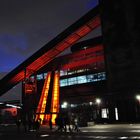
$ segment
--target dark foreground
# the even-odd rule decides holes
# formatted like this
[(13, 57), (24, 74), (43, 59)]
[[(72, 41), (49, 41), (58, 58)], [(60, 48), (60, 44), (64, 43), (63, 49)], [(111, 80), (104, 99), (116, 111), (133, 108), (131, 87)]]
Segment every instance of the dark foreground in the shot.
[(39, 131), (38, 133), (34, 131), (26, 132), (25, 133), (23, 128), (19, 131), (21, 132), (17, 132), (17, 129), (15, 125), (1, 125), (0, 128), (0, 140), (92, 140), (98, 140), (102, 139), (107, 140), (118, 140), (125, 139), (136, 140), (140, 140), (140, 124), (124, 124), (110, 125), (104, 124), (106, 125), (95, 125), (90, 127), (86, 127), (80, 128), (80, 132), (55, 132), (55, 130), (50, 131), (46, 126), (42, 126)]

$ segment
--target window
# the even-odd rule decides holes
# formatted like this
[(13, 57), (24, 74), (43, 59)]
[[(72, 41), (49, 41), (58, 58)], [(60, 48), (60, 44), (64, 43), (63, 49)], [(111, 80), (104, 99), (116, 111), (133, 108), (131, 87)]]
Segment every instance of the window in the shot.
[(77, 84), (77, 78), (75, 77), (71, 78), (69, 78), (68, 81), (68, 85), (72, 85)]
[(68, 85), (67, 80), (68, 79), (62, 79), (64, 80), (60, 80), (60, 85), (61, 87), (66, 86)]
[(46, 79), (47, 73), (44, 73), (44, 79)]
[(108, 109), (107, 108), (103, 108), (101, 111), (102, 118), (108, 118)]
[(67, 75), (67, 71), (65, 70), (66, 71), (62, 70), (60, 72), (60, 76), (62, 76)]
[(92, 73), (91, 75), (87, 75), (87, 82), (93, 82), (94, 80), (94, 75)]
[(95, 82), (99, 81), (104, 80), (106, 79), (106, 75), (105, 72), (100, 72), (102, 73), (98, 73), (87, 75), (79, 76), (66, 79), (60, 80), (60, 84), (61, 88), (63, 86), (65, 86), (77, 84), (81, 84), (91, 82)]
[(119, 120), (118, 115), (118, 108), (115, 108), (115, 119), (118, 120)]
[(39, 74), (38, 76), (37, 74), (37, 80), (39, 80), (43, 79), (43, 74)]
[(77, 77), (78, 83), (79, 84), (88, 82), (87, 81), (86, 76), (79, 76)]

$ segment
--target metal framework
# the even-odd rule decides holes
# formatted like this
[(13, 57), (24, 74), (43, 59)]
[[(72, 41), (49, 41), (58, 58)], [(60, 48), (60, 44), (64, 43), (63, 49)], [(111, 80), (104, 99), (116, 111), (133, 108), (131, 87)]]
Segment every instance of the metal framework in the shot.
[(33, 70), (31, 71), (27, 71), (26, 74), (27, 78), (28, 77), (34, 73), (32, 71), (37, 71), (36, 72), (46, 65), (62, 52), (66, 49), (74, 44), (80, 39), (99, 26), (100, 26), (99, 8), (98, 6), (96, 7), (90, 11), (76, 22), (69, 27), (56, 37), (48, 43), (45, 45), (38, 51), (12, 71), (8, 74), (1, 80), (0, 81), (0, 86), (1, 92), (0, 90), (0, 95), (2, 95), (14, 86), (20, 82), (24, 80), (24, 70), (27, 69)]

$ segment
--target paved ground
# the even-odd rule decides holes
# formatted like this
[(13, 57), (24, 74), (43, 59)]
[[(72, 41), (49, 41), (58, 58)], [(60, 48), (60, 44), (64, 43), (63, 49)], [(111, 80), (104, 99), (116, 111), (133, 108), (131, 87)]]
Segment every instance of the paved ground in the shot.
[(140, 124), (123, 124), (111, 125), (105, 124), (103, 125), (96, 125), (89, 127), (84, 127), (79, 129), (82, 131), (78, 132), (55, 132), (53, 129), (52, 133), (46, 126), (42, 126), (39, 132), (37, 134), (35, 131), (27, 132), (25, 134), (23, 127), (22, 130), (19, 132), (17, 132), (17, 129), (15, 125), (5, 125), (7, 126), (1, 125), (0, 128), (0, 140), (92, 140), (103, 140), (101, 139), (108, 140), (119, 140), (123, 139), (136, 140), (140, 140)]

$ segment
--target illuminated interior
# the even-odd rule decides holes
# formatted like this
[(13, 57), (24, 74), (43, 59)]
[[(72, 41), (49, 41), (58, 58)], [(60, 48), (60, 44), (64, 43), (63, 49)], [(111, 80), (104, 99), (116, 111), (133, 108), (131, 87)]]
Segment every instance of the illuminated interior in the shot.
[(47, 100), (50, 83), (51, 77), (51, 72), (49, 72), (46, 77), (46, 78), (42, 92), (39, 103), (37, 108), (36, 115), (37, 113), (36, 118), (36, 120), (41, 119), (43, 122), (44, 118), (47, 118), (47, 116), (45, 116), (45, 112)]

